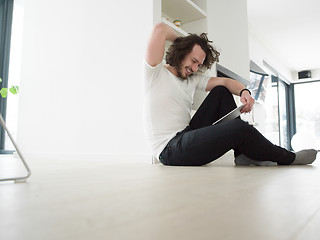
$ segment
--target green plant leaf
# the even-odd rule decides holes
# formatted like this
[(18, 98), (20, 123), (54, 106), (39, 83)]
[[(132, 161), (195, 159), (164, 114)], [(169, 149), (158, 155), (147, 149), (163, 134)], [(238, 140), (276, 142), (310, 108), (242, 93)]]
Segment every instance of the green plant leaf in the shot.
[(0, 91), (1, 96), (4, 98), (8, 97), (7, 96), (8, 89), (6, 88), (2, 88)]
[(11, 93), (16, 95), (17, 93), (18, 95), (19, 90), (19, 86), (11, 86), (11, 88), (9, 90)]

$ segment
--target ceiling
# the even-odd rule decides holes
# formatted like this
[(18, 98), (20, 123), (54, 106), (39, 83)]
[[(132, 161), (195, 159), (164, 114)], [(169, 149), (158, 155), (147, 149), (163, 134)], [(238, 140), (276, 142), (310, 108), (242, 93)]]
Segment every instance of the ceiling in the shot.
[(264, 44), (268, 46), (277, 57), (287, 66), (290, 71), (296, 71), (320, 69), (320, 0), (298, 0), (294, 1), (290, 0), (247, 0), (248, 10), (248, 17), (249, 29), (257, 35), (263, 40)]

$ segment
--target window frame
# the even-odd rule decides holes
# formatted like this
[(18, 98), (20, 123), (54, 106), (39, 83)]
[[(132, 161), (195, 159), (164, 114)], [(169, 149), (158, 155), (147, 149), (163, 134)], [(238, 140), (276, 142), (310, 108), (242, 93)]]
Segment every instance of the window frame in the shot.
[[(8, 88), (8, 80), (9, 66), (10, 54), (11, 38), (12, 24), (13, 10), (14, 0), (0, 0), (0, 52), (4, 53), (0, 55), (0, 76), (3, 80), (0, 84), (0, 89), (4, 87)], [(0, 154), (11, 154), (14, 152), (10, 150), (5, 150), (5, 133), (4, 129), (0, 126)], [(8, 99), (0, 97), (0, 113), (5, 121), (6, 120), (7, 100)]]

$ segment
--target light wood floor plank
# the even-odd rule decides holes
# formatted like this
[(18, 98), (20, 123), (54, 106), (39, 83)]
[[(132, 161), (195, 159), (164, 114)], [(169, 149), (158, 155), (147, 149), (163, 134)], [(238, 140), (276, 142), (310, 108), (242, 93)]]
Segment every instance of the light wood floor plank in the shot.
[[(170, 167), (159, 164), (151, 165), (149, 159), (132, 160), (128, 159), (121, 161), (117, 158), (110, 157), (104, 161), (95, 159), (89, 160), (28, 160), (33, 173), (26, 183), (0, 183), (0, 239), (154, 239), (244, 239), (248, 240), (281, 239), (311, 239), (320, 233), (316, 228), (320, 223), (320, 159), (311, 166), (243, 167), (234, 167), (231, 155), (227, 155), (215, 162), (202, 167)], [(0, 177), (21, 171), (14, 159), (0, 158)]]

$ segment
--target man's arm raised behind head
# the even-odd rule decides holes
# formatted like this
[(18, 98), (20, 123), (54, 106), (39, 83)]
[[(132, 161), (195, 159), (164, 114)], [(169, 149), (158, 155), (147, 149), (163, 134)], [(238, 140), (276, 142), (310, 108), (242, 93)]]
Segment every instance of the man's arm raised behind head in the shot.
[(164, 56), (165, 46), (165, 41), (167, 40), (173, 42), (178, 36), (174, 30), (170, 27), (167, 25), (163, 23), (159, 23), (154, 26), (147, 48), (145, 57), (148, 64), (152, 66), (155, 66), (159, 64), (162, 60)]

